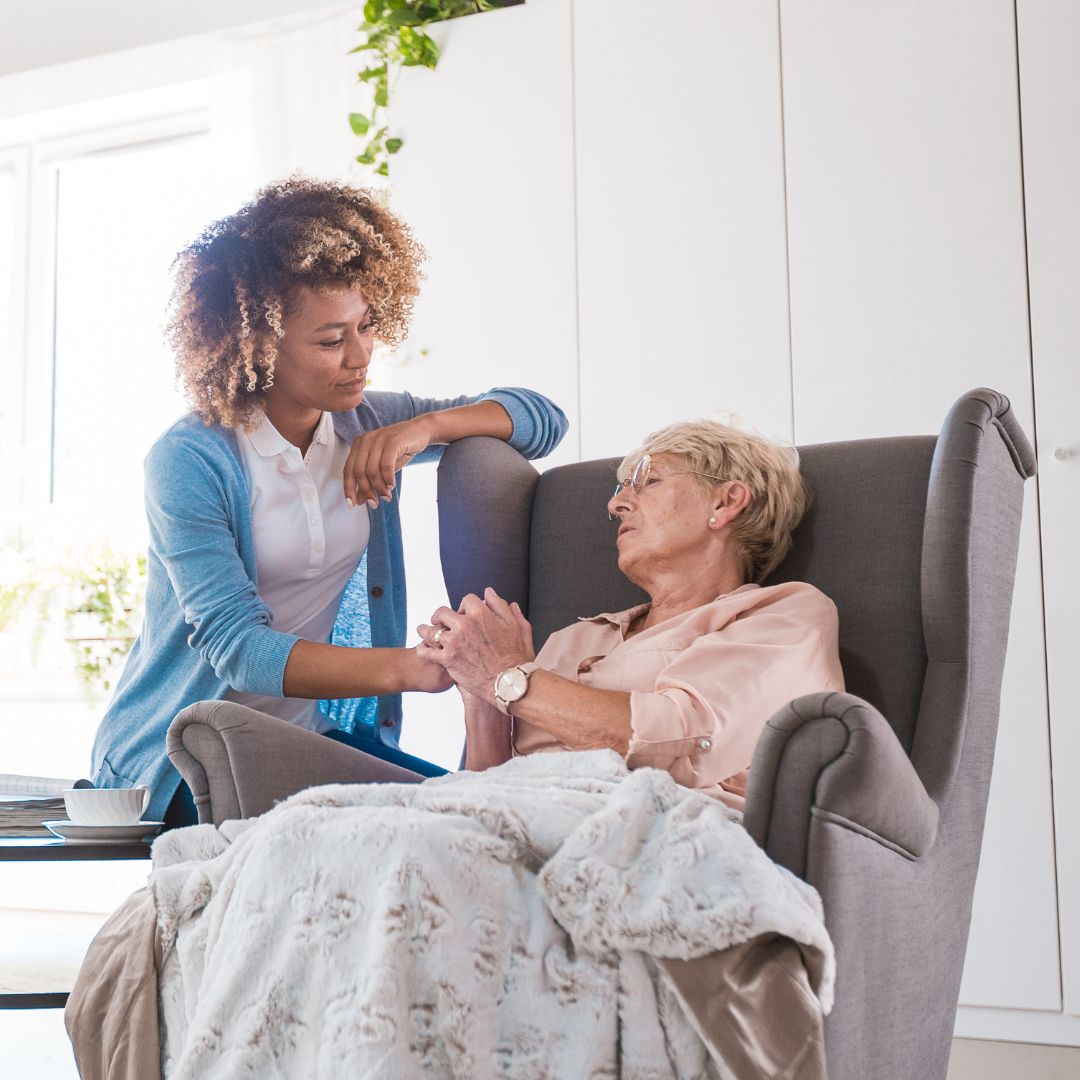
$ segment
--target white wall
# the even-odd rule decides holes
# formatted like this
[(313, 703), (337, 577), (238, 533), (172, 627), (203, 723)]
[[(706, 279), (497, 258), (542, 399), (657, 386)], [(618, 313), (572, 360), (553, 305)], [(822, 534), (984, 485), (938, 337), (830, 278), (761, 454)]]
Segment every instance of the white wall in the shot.
[(772, 5), (742, 0), (682, 0), (664, 6), (678, 47), (664, 48), (644, 29), (655, 19), (656, 5), (645, 0), (578, 0), (573, 9), (575, 125), (582, 450), (585, 457), (621, 456), (662, 423), (726, 409), (745, 415), (765, 430), (791, 438), (792, 425), (788, 342), (783, 161), (777, 11)]
[[(143, 0), (31, 0), (4, 0), (0, 7), (4, 31), (0, 38), (0, 75), (34, 70), (124, 50), (139, 48), (192, 35), (211, 33), (253, 22), (307, 15), (326, 7), (326, 0), (155, 0), (151, 4)], [(360, 22), (359, 3), (355, 22)]]

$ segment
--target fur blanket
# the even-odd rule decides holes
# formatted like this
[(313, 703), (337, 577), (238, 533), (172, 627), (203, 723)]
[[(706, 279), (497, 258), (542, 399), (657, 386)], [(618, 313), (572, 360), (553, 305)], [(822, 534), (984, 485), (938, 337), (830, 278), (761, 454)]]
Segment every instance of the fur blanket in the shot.
[(154, 844), (152, 883), (165, 961), (160, 984), (165, 1080), (253, 1077), (511, 1078), (517, 1079), (731, 1077), (661, 971), (662, 957), (690, 960), (775, 932), (798, 942), (822, 1011), (831, 1007), (835, 964), (816, 891), (767, 859), (742, 828), (738, 813), (650, 768), (631, 772), (613, 751), (537, 754), (482, 773), (456, 773), (417, 785), (333, 785), (304, 791), (256, 819), (168, 832)]

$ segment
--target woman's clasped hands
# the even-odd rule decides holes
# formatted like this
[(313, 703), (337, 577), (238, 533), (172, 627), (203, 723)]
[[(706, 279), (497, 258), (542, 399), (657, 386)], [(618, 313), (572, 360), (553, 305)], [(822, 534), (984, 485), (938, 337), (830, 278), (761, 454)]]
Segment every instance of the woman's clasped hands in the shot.
[(416, 647), (419, 657), (441, 664), (461, 690), (495, 704), (494, 680), (502, 671), (533, 660), (535, 656), (531, 626), (517, 603), (508, 603), (491, 588), (486, 588), (482, 598), (470, 593), (464, 597), (457, 611), (442, 606), (433, 613), (430, 623), (417, 627), (422, 643)]

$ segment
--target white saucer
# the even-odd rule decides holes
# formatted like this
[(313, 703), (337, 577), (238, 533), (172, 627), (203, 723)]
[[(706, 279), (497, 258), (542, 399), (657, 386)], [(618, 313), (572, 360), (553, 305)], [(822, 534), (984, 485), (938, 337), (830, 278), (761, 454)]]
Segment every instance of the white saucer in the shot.
[(48, 821), (42, 822), (53, 834), (71, 843), (115, 843), (139, 841), (151, 837), (159, 831), (164, 822), (142, 821), (127, 825), (78, 825), (66, 820)]

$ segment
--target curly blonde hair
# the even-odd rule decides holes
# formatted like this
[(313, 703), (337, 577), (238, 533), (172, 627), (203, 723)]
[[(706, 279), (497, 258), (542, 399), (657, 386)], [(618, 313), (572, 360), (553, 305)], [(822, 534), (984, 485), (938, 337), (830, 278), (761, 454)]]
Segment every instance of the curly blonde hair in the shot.
[(638, 449), (625, 457), (619, 467), (618, 476), (630, 475), (642, 455), (666, 453), (680, 457), (695, 474), (694, 479), (704, 490), (712, 490), (716, 477), (741, 481), (750, 491), (750, 501), (730, 526), (739, 547), (744, 580), (760, 582), (780, 564), (791, 548), (791, 535), (809, 505), (809, 491), (800, 472), (799, 453), (793, 445), (726, 423), (705, 419), (672, 424), (649, 435)]
[(424, 251), (407, 226), (379, 202), (376, 193), (339, 183), (295, 177), (263, 188), (237, 212), (214, 223), (175, 257), (172, 288), (165, 334), (175, 353), (178, 377), (194, 410), (209, 424), (246, 425), (253, 421), (263, 394), (273, 386), (279, 339), (285, 335), (283, 322), (303, 285), (323, 293), (357, 288), (369, 303), (377, 340), (394, 347), (404, 341), (419, 288)]

